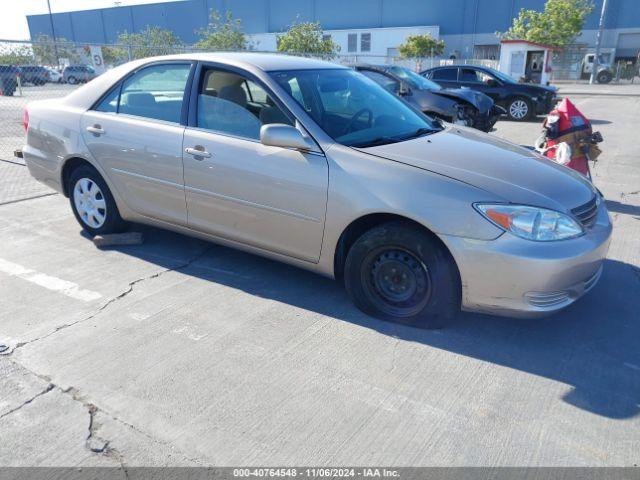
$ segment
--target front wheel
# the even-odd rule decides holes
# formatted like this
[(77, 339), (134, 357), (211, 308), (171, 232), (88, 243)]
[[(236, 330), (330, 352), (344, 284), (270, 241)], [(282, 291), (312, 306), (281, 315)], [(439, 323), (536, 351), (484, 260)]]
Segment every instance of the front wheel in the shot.
[(510, 119), (517, 121), (523, 121), (528, 119), (532, 114), (532, 107), (531, 102), (527, 99), (523, 97), (515, 97), (509, 102), (507, 110), (508, 115)]
[(457, 268), (449, 253), (435, 238), (417, 228), (402, 222), (390, 222), (374, 228), (361, 236), (350, 249), (345, 264), (345, 287), (355, 305), (364, 312), (375, 317), (425, 328), (438, 328), (455, 315), (460, 306), (460, 286)]
[(120, 215), (113, 197), (105, 181), (93, 167), (87, 165), (76, 168), (71, 174), (68, 187), (71, 205), (74, 215), (84, 230), (93, 236), (119, 232), (124, 229), (125, 224)]

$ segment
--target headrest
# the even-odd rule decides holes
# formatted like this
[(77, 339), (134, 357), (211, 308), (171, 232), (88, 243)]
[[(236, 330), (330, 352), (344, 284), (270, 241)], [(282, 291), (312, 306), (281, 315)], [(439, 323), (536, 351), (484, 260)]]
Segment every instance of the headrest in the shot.
[(243, 88), (239, 85), (228, 85), (221, 88), (218, 94), (218, 98), (230, 101), (236, 103), (242, 107), (246, 107), (247, 103), (247, 97), (245, 92)]
[(137, 92), (133, 93), (129, 93), (127, 96), (127, 102), (128, 106), (133, 107), (152, 107), (156, 105), (156, 101), (154, 96), (150, 93), (146, 92)]

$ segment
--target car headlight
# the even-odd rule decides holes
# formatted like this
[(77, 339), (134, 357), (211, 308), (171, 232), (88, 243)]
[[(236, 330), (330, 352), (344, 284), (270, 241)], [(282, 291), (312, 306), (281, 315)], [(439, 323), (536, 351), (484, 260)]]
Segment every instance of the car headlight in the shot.
[(487, 219), (501, 228), (521, 238), (534, 241), (554, 241), (572, 238), (582, 235), (584, 231), (581, 225), (570, 216), (556, 211), (531, 206), (502, 204), (475, 204), (474, 207)]

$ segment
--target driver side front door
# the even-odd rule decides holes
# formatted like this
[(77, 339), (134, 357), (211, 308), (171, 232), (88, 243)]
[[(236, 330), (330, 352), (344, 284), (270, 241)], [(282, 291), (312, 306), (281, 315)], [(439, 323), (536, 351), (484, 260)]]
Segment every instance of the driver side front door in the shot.
[[(304, 153), (296, 150), (263, 145), (259, 138), (260, 126), (269, 123), (294, 123), (290, 115), (285, 113), (257, 81), (237, 73), (203, 65), (199, 74), (197, 96), (191, 105), (195, 110), (184, 133), (183, 152), (185, 190), (189, 226), (203, 232), (254, 247), (311, 262), (319, 261), (324, 228), (328, 185), (328, 161), (321, 152)], [(253, 97), (259, 97), (265, 102), (255, 102)]]

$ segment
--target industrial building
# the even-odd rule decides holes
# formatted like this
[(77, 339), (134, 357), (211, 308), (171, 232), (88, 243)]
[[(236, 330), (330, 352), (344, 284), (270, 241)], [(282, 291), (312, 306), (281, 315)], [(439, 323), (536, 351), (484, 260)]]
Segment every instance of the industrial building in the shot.
[[(545, 0), (185, 0), (173, 2), (56, 13), (51, 20), (48, 15), (28, 15), (28, 23), (32, 40), (40, 34), (53, 36), (52, 25), (57, 37), (83, 44), (109, 44), (117, 42), (119, 34), (123, 32), (137, 32), (149, 25), (155, 25), (172, 30), (188, 45), (197, 41), (197, 31), (205, 27), (212, 9), (222, 12), (229, 10), (240, 20), (245, 31), (259, 50), (275, 50), (275, 34), (285, 31), (294, 21), (319, 21), (325, 31), (340, 45), (342, 54), (395, 56), (399, 45), (408, 34), (428, 32), (446, 42), (445, 57), (497, 59), (499, 55), (499, 40), (494, 32), (507, 30), (521, 8), (543, 10)], [(616, 59), (637, 57), (640, 46), (640, 0), (610, 0), (602, 45)], [(591, 48), (595, 43), (602, 0), (595, 0), (595, 9), (588, 18), (583, 32), (578, 41)]]

